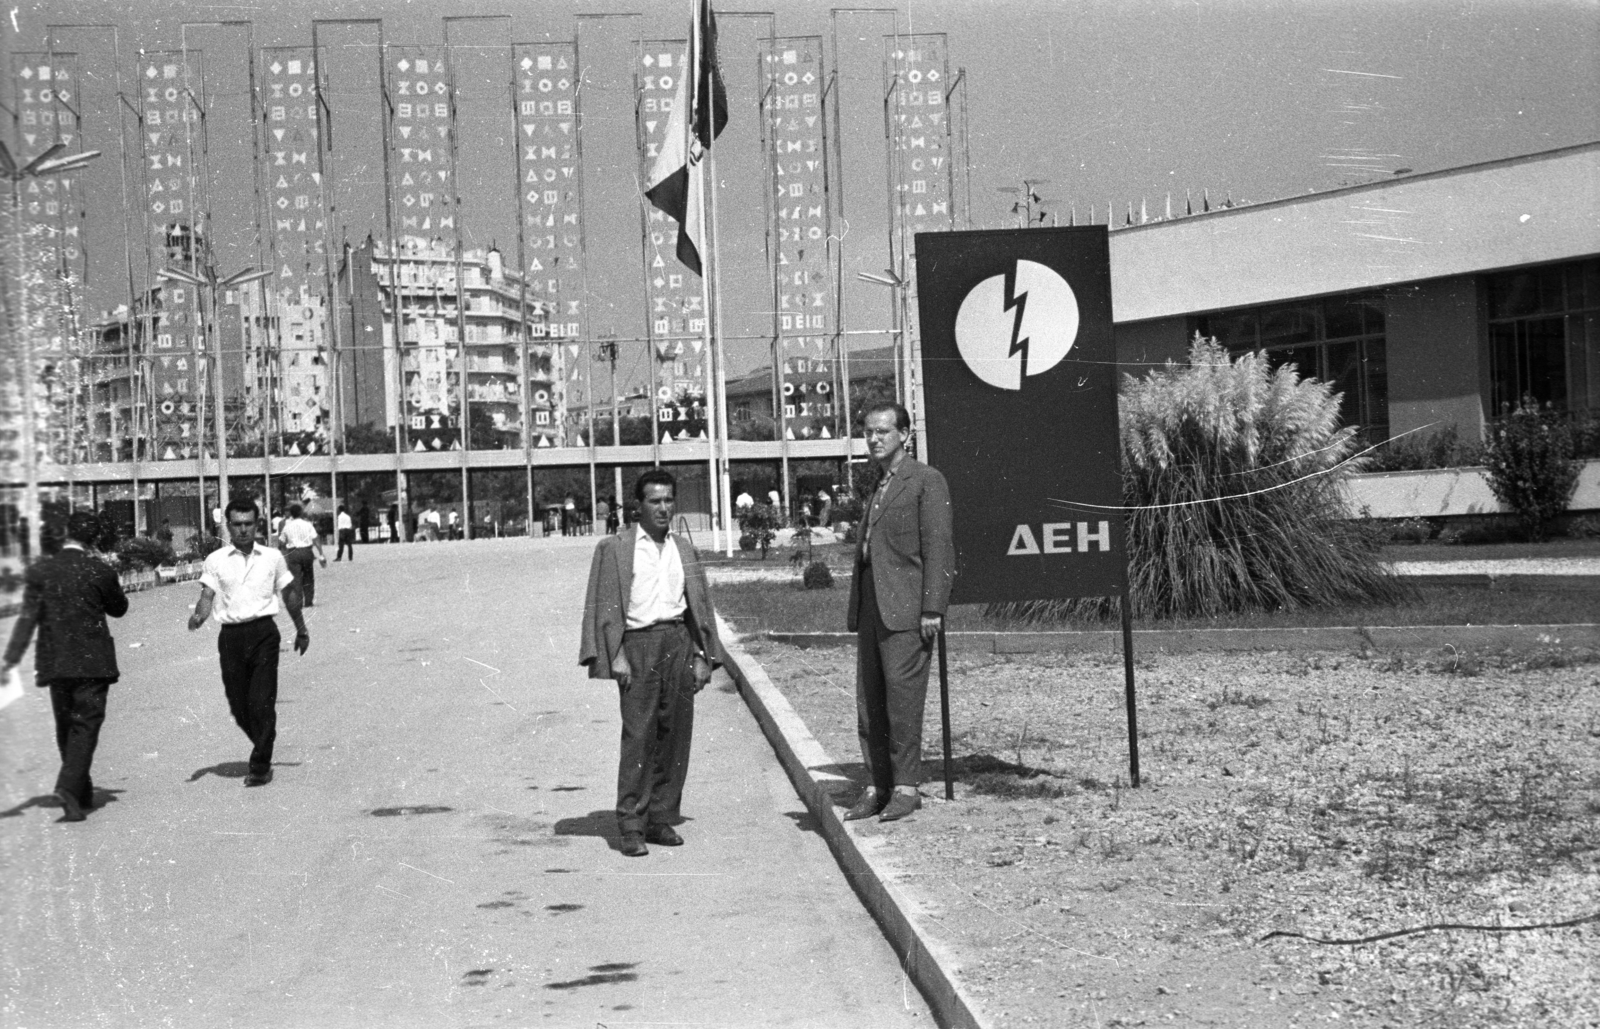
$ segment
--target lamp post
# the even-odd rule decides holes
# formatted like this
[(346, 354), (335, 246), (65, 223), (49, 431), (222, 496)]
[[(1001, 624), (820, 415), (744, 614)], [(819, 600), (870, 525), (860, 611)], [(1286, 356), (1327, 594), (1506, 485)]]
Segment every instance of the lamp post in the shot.
[[(211, 370), (212, 391), (215, 397), (213, 415), (217, 452), (218, 506), (225, 509), (229, 501), (225, 417), (222, 390), (220, 334), (218, 330), (219, 312), (219, 292), (224, 288), (241, 286), (267, 278), (273, 273), (247, 268), (226, 277), (220, 277), (214, 267), (206, 266), (201, 275), (184, 269), (168, 267), (157, 272), (159, 278), (186, 283), (207, 289), (210, 300), (209, 315), (202, 313), (202, 331), (208, 339), (215, 338), (215, 357), (211, 346), (207, 345), (205, 351)], [(203, 441), (197, 453), (200, 487), (199, 497), (201, 526), (205, 526), (205, 507), (203, 461)]]
[(36, 404), (31, 333), (26, 316), (27, 287), (22, 278), (22, 270), (26, 260), (23, 243), (21, 201), (21, 184), (25, 179), (45, 177), (80, 170), (101, 155), (100, 150), (59, 157), (66, 144), (57, 142), (31, 160), (19, 166), (4, 143), (0, 141), (0, 172), (10, 183), (10, 213), (12, 218), (16, 248), (16, 266), (12, 276), (19, 284), (21, 300), (15, 307), (21, 314), (21, 326), (13, 335), (18, 339), (22, 366), (19, 377), (23, 395), (22, 410), (22, 438), (25, 487), (21, 513), (27, 524), (28, 560), (36, 560), (40, 553), (40, 518), (38, 498), (38, 456), (35, 436)]
[(894, 346), (896, 374), (897, 398), (912, 416), (913, 448), (919, 457), (923, 454), (918, 425), (919, 406), (916, 402), (915, 389), (912, 373), (912, 347), (904, 329), (907, 320), (905, 308), (910, 284), (892, 269), (885, 269), (882, 275), (866, 272), (857, 272), (857, 279), (887, 287), (893, 291), (891, 334)]
[[(608, 330), (600, 334), (601, 341), (598, 348), (601, 359), (609, 362), (612, 424), (613, 434), (613, 446), (621, 446), (617, 383), (617, 363), (619, 355), (619, 346), (614, 330)], [(613, 504), (620, 504), (622, 500), (622, 471), (620, 462), (614, 466), (614, 489)]]

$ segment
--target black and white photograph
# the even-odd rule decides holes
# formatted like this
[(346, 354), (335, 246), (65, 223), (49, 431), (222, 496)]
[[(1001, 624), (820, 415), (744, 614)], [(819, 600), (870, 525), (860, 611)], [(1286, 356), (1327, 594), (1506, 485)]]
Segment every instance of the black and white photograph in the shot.
[(1600, 1029), (1600, 2), (1589, 0), (774, 0), (759, 10), (718, 0), (18, 0), (0, 5), (0, 967), (0, 1024), (17, 1029), (763, 1029), (1108, 1028)]

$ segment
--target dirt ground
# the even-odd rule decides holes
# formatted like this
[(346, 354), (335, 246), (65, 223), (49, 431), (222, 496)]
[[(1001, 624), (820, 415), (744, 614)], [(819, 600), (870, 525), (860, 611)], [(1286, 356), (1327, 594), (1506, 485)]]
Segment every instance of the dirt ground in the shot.
[[(899, 824), (856, 823), (891, 839), (897, 862), (916, 876), (906, 889), (929, 909), (928, 922), (959, 958), (958, 976), (998, 1027), (1177, 1025), (1269, 1027), (1334, 1023), (1369, 1027), (1600, 1026), (1600, 815), (1600, 658), (1550, 642), (1525, 653), (1182, 655), (1141, 658), (1138, 674), (1142, 788), (1129, 789), (1121, 657), (951, 655), (956, 800), (943, 802), (936, 684), (928, 708), (924, 810)], [(804, 650), (750, 638), (743, 641), (846, 773), (860, 777), (853, 708), (854, 650), (846, 648)], [(1579, 926), (1508, 932), (1439, 928), (1354, 945), (1324, 945), (1293, 937), (1262, 938), (1277, 929), (1342, 941), (1444, 923), (1500, 928), (1585, 919)]]

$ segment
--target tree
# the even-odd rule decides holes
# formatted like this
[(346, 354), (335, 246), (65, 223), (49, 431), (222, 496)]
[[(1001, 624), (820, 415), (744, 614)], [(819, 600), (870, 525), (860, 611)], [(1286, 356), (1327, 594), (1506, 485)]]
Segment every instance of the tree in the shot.
[(1525, 396), (1517, 408), (1507, 414), (1491, 431), (1484, 445), (1484, 460), (1488, 482), (1495, 497), (1516, 513), (1534, 542), (1544, 539), (1549, 521), (1564, 512), (1576, 488), (1582, 462), (1575, 459), (1576, 443), (1573, 427), (1548, 404), (1541, 407), (1534, 398)]

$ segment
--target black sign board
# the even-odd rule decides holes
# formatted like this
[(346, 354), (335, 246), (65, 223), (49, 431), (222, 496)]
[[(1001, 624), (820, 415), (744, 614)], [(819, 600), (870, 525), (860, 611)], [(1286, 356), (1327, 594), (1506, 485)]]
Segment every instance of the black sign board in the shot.
[(1098, 227), (929, 233), (915, 236), (928, 460), (946, 476), (951, 489), (958, 573), (952, 598), (957, 604), (1125, 595), (1127, 578), (1118, 452), (1117, 390), (1107, 230)]

